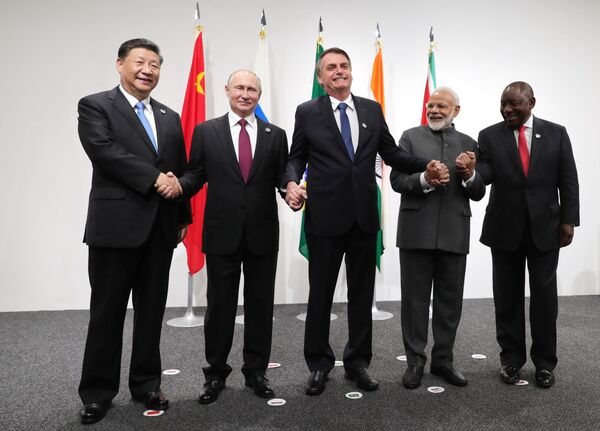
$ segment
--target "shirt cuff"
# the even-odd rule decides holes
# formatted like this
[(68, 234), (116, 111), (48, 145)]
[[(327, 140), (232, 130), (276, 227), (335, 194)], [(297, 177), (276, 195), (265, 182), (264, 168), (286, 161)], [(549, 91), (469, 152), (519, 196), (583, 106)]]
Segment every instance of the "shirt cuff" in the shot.
[(425, 172), (422, 172), (420, 175), (420, 183), (424, 193), (428, 193), (436, 189), (432, 186), (425, 180)]
[(472, 175), (469, 179), (465, 180), (462, 181), (462, 186), (466, 188), (467, 187), (468, 187), (473, 183), (476, 173), (476, 171), (474, 170)]

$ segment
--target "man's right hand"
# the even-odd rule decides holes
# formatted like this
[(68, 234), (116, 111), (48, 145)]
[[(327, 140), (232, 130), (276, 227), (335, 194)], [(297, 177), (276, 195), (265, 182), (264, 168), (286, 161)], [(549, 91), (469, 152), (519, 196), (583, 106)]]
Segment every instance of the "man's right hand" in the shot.
[(166, 173), (160, 173), (156, 180), (155, 185), (156, 190), (163, 198), (168, 199), (174, 199), (182, 195), (182, 188), (176, 176), (171, 172)]
[(425, 179), (430, 186), (434, 187), (443, 186), (449, 182), (449, 172), (447, 166), (439, 161), (435, 160), (431, 160), (428, 164), (426, 168), (425, 175)]
[(288, 205), (292, 210), (297, 211), (302, 208), (304, 202), (307, 198), (307, 194), (305, 186), (300, 186), (294, 181), (288, 181), (286, 188), (286, 193), (285, 200)]

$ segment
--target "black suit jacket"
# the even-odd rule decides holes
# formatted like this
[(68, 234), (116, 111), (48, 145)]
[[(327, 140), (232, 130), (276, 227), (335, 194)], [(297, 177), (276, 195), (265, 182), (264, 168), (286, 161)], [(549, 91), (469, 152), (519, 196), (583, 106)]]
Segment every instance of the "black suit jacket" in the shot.
[(514, 133), (504, 122), (499, 123), (482, 130), (479, 135), (480, 156), (477, 167), (486, 184), (492, 184), (490, 197), (486, 212), (480, 241), (484, 244), (500, 250), (509, 251), (515, 250), (521, 243), (525, 227), (529, 223), (533, 240), (537, 248), (543, 252), (559, 248), (560, 224), (579, 225), (579, 191), (577, 173), (570, 140), (565, 128), (560, 125), (534, 117), (528, 176), (524, 175)]
[(350, 160), (339, 129), (336, 123), (329, 96), (322, 96), (297, 106), (295, 126), (289, 160), (284, 178), (284, 185), (289, 181), (299, 182), (308, 162), (307, 188), (308, 198), (306, 205), (305, 230), (307, 234), (326, 236), (337, 236), (348, 232), (355, 222), (364, 233), (375, 233), (380, 225), (377, 207), (377, 187), (375, 177), (375, 161), (378, 152), (388, 165), (409, 173), (423, 171), (428, 161), (419, 157), (411, 155), (396, 146), (384, 118), (380, 105), (376, 102), (352, 95), (357, 114), (359, 126), (358, 144), (354, 161)]
[(256, 254), (270, 254), (278, 251), (279, 231), (276, 191), (280, 185), (288, 154), (287, 140), (285, 132), (277, 126), (265, 123), (257, 118), (257, 141), (248, 182), (244, 182), (233, 145), (228, 117), (227, 115), (207, 121), (196, 126), (193, 136), (190, 157), (190, 170), (198, 175), (194, 178), (186, 178), (181, 185), (192, 189), (194, 194), (204, 183), (208, 184), (203, 229), (203, 251), (207, 254), (230, 254), (236, 252), (244, 239), (246, 247)]
[(79, 118), (78, 130), (81, 142), (92, 164), (93, 169), (92, 182), (84, 240), (89, 245), (103, 247), (136, 247), (145, 242), (158, 216), (166, 242), (173, 247), (177, 245), (179, 225), (191, 222), (189, 202), (183, 199), (169, 201), (162, 198), (155, 192), (154, 183), (160, 172), (172, 171), (178, 178), (186, 170), (186, 156), (179, 114), (151, 98), (156, 127), (159, 150), (157, 155), (145, 130), (134, 110), (117, 86), (111, 90), (91, 95), (81, 99), (78, 106)]

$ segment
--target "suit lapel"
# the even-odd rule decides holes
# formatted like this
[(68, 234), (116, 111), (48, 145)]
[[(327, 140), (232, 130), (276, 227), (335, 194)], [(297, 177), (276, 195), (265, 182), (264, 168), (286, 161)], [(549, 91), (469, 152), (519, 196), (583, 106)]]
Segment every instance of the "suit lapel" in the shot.
[(357, 115), (358, 123), (358, 143), (355, 158), (358, 157), (359, 153), (364, 146), (368, 139), (371, 135), (371, 130), (369, 127), (369, 120), (367, 112), (363, 104), (359, 98), (353, 95), (353, 100)]
[(333, 111), (331, 104), (331, 100), (329, 96), (325, 95), (326, 96), (321, 96), (318, 100), (318, 106), (324, 122), (327, 128), (331, 133), (338, 144), (344, 155), (350, 160), (350, 157), (346, 148), (340, 131), (337, 124)]
[(530, 153), (529, 174), (527, 175), (531, 175), (534, 167), (537, 163), (541, 150), (544, 136), (544, 132), (543, 127), (540, 121), (535, 117), (533, 117), (533, 127), (532, 132)]
[(156, 128), (158, 152), (159, 156), (161, 155), (162, 151), (162, 147), (165, 143), (166, 133), (166, 110), (162, 106), (162, 105), (153, 99), (151, 99), (151, 104)]
[(520, 156), (518, 151), (517, 142), (515, 138), (514, 131), (504, 124), (502, 128), (502, 139), (504, 143), (509, 159), (515, 166), (520, 173), (523, 178), (525, 178), (521, 160)]
[(226, 163), (229, 163), (242, 181), (244, 180), (239, 166), (239, 162), (233, 146), (238, 144), (233, 142), (231, 128), (229, 122), (228, 114), (226, 114), (219, 118), (215, 126), (216, 127), (215, 134), (226, 160)]
[(249, 175), (248, 182), (250, 182), (254, 175), (255, 171), (257, 171), (264, 158), (267, 153), (267, 149), (270, 142), (271, 130), (268, 126), (268, 124), (256, 117), (257, 136), (256, 145), (254, 152), (251, 168)]
[(124, 116), (124, 117), (138, 133), (142, 139), (144, 141), (155, 157), (157, 156), (156, 152), (148, 134), (141, 123), (134, 110), (117, 86), (113, 91), (113, 95), (111, 95), (115, 109)]

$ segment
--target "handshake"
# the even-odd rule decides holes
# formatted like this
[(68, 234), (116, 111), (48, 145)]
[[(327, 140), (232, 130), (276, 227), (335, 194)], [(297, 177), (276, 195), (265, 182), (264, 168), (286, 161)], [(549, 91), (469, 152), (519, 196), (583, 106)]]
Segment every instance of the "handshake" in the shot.
[(172, 200), (177, 198), (182, 195), (183, 191), (181, 186), (176, 176), (171, 172), (165, 173), (161, 173), (157, 178), (154, 186), (156, 190), (163, 198)]

